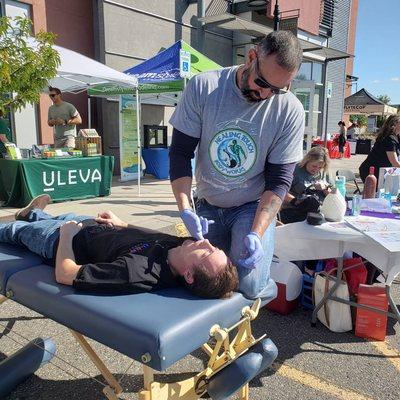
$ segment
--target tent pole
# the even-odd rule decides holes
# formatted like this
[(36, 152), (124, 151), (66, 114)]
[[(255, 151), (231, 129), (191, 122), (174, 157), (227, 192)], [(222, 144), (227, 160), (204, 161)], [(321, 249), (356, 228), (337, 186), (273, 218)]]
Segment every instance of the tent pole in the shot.
[(140, 108), (139, 95), (138, 88), (135, 89), (136, 102), (136, 106), (137, 112), (136, 116), (137, 122), (137, 133), (138, 153), (138, 195), (140, 198), (141, 194), (141, 134), (140, 129), (141, 125), (140, 120)]
[(91, 129), (91, 98), (92, 97), (88, 96), (88, 128)]

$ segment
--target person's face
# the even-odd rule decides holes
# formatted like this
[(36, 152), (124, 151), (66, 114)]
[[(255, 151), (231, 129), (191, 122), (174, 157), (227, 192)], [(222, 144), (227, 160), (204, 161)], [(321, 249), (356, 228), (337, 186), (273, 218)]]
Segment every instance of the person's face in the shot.
[(324, 165), (325, 164), (321, 161), (317, 161), (315, 162), (308, 162), (305, 167), (307, 172), (312, 175), (316, 175), (317, 174), (323, 169)]
[(280, 95), (284, 94), (289, 88), (291, 82), (294, 78), (297, 72), (297, 71), (290, 72), (278, 65), (276, 61), (276, 55), (270, 55), (262, 57), (258, 54), (256, 50), (252, 49), (249, 52), (247, 61), (244, 68), (240, 83), (240, 88), (243, 95), (248, 101), (253, 103), (262, 101), (271, 97), (275, 94)]
[(50, 90), (49, 96), (53, 103), (55, 103), (61, 99), (61, 95), (56, 93), (57, 92), (51, 91)]
[(203, 265), (210, 273), (210, 275), (217, 275), (222, 272), (228, 263), (228, 258), (224, 252), (216, 247), (212, 246), (210, 242), (206, 239), (197, 241), (187, 240), (182, 244), (182, 255), (184, 264), (186, 267), (186, 271), (182, 274), (188, 283), (193, 283), (193, 273), (198, 265)]

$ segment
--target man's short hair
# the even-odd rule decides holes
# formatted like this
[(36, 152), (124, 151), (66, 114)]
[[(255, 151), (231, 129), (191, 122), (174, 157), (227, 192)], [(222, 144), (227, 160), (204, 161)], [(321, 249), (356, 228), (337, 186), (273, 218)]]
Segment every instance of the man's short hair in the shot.
[(211, 275), (209, 270), (202, 264), (196, 266), (193, 272), (193, 283), (190, 284), (185, 281), (186, 287), (193, 293), (198, 296), (205, 298), (226, 298), (231, 297), (234, 291), (237, 291), (239, 284), (238, 274), (236, 268), (228, 258), (228, 263), (224, 269), (217, 275)]
[(50, 86), (48, 87), (49, 91), (49, 92), (54, 91), (57, 95), (61, 95), (61, 91), (60, 89), (55, 87)]
[(261, 55), (265, 56), (270, 55), (276, 55), (276, 59), (279, 66), (290, 72), (298, 70), (301, 64), (303, 55), (302, 49), (299, 41), (293, 33), (289, 31), (274, 31), (263, 38), (259, 44), (259, 48)]

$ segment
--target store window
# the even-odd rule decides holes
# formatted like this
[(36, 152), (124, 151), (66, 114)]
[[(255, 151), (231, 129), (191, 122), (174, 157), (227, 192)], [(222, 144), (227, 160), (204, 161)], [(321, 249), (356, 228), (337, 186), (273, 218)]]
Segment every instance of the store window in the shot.
[[(306, 125), (313, 136), (321, 135), (322, 129), (323, 104), (324, 100), (323, 92), (324, 72), (324, 64), (320, 62), (316, 62), (311, 60), (304, 60), (295, 79), (293, 86), (296, 90), (292, 90), (302, 103), (305, 110)], [(312, 89), (309, 88), (311, 84)]]
[(234, 56), (233, 65), (240, 65), (245, 63), (245, 60), (246, 50), (245, 46), (237, 46), (235, 49)]
[(312, 80), (312, 62), (304, 61), (302, 63), (298, 73), (295, 79), (300, 80)]

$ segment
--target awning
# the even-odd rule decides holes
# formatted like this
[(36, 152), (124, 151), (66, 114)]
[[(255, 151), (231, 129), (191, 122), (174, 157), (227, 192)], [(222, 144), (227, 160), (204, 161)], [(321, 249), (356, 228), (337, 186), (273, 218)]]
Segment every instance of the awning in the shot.
[[(261, 37), (273, 32), (273, 28), (251, 21), (241, 18), (229, 13), (218, 14), (220, 15), (207, 16), (198, 20), (205, 24), (205, 26), (210, 25), (223, 29), (240, 33), (254, 37)], [(350, 54), (337, 50), (325, 47), (315, 43), (301, 39), (299, 39), (303, 52), (318, 56), (323, 57), (325, 61), (330, 61), (352, 57)]]
[(344, 113), (347, 114), (375, 115), (393, 115), (397, 114), (397, 108), (388, 105), (384, 103), (380, 100), (364, 89), (362, 89), (352, 95), (347, 97), (344, 102)]

